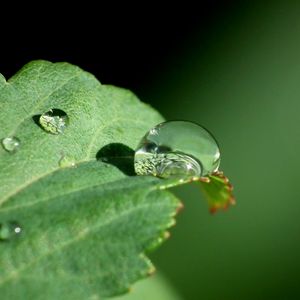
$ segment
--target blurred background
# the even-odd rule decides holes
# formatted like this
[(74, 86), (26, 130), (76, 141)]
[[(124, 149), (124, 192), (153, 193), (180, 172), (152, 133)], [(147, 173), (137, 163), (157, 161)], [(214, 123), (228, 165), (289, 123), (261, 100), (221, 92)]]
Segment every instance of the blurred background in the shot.
[(46, 59), (52, 61), (68, 61), (94, 74), (102, 82), (132, 89), (142, 101), (149, 103), (163, 114), (166, 119), (188, 119), (202, 124), (214, 133), (220, 145), (222, 157), (221, 168), (234, 184), (237, 205), (224, 212), (211, 216), (197, 184), (177, 188), (173, 190), (184, 203), (185, 208), (177, 218), (177, 226), (171, 230), (172, 237), (156, 252), (150, 255), (158, 269), (159, 277), (137, 284), (138, 296), (125, 296), (129, 299), (185, 299), (189, 300), (214, 299), (300, 299), (300, 187), (299, 183), (300, 147), (300, 1), (227, 1), (199, 1), (199, 7), (182, 8), (183, 4), (177, 7), (173, 5), (163, 12), (161, 7), (136, 7), (139, 11), (128, 14), (119, 7), (98, 9), (82, 6), (80, 13), (62, 13), (57, 8), (49, 18), (41, 13), (33, 17), (33, 25), (28, 24), (25, 17), (22, 25), (3, 33), (0, 62), (0, 72), (7, 78), (14, 74), (22, 65), (33, 59)]

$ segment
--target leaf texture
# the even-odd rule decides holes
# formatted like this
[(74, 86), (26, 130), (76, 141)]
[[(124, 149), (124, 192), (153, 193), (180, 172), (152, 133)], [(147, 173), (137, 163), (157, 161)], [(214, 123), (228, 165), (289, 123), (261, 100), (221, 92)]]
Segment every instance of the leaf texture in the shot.
[[(75, 66), (65, 63), (52, 63), (44, 61), (35, 61), (28, 64), (7, 82), (0, 76), (0, 138), (17, 137), (20, 141), (20, 148), (13, 154), (0, 147), (0, 226), (12, 222), (20, 225), (22, 232), (0, 242), (0, 294), (2, 300), (15, 299), (100, 299), (126, 292), (133, 282), (152, 273), (154, 268), (144, 252), (158, 245), (165, 239), (165, 230), (174, 224), (174, 216), (181, 203), (165, 189), (160, 178), (129, 176), (116, 167), (97, 160), (97, 154), (108, 145), (114, 144), (134, 149), (145, 132), (164, 119), (149, 106), (140, 102), (130, 91), (111, 86), (102, 85), (90, 74)], [(43, 130), (38, 124), (38, 116), (52, 109), (60, 109), (67, 113), (70, 122), (63, 134), (53, 135)], [(75, 163), (74, 167), (62, 168), (58, 162), (64, 157), (68, 157)]]

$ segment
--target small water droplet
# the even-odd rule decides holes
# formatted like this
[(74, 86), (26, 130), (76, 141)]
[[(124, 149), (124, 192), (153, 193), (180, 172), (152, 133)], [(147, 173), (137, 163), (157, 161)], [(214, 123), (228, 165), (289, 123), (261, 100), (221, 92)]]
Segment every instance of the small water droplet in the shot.
[(65, 112), (59, 109), (52, 109), (40, 115), (39, 122), (40, 124), (44, 130), (52, 134), (60, 134), (64, 132), (69, 123), (69, 118)]
[(218, 145), (215, 139), (206, 129), (195, 123), (187, 121), (168, 121), (160, 124), (149, 130), (142, 139), (136, 151), (134, 160), (135, 170), (138, 175), (151, 175), (166, 178), (176, 175), (192, 177), (199, 177), (206, 176), (218, 170), (220, 162), (220, 153)]
[(7, 137), (2, 140), (2, 145), (5, 150), (12, 153), (17, 151), (20, 145), (20, 140), (18, 138), (14, 137)]
[(18, 223), (14, 222), (2, 222), (4, 223), (0, 223), (0, 241), (5, 241), (10, 240), (15, 237), (19, 235), (22, 231), (22, 229)]
[(62, 168), (75, 167), (75, 161), (72, 157), (63, 155), (59, 161), (59, 166)]

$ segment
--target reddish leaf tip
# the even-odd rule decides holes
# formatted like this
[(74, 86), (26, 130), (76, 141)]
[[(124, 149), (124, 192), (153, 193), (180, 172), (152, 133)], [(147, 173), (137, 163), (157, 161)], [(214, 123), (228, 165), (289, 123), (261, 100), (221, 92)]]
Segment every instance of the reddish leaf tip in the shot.
[(218, 208), (215, 206), (211, 206), (209, 209), (210, 213), (213, 215), (217, 212)]
[(229, 183), (229, 182), (228, 178), (227, 181), (224, 183), (227, 183), (226, 188), (229, 192), (232, 192), (233, 190), (233, 185)]

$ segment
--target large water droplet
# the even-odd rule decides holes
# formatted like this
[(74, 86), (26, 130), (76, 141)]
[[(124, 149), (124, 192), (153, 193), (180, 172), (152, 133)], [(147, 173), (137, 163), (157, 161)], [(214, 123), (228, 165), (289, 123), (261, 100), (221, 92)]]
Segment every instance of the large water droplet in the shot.
[(0, 223), (0, 241), (5, 241), (10, 240), (15, 237), (21, 233), (22, 229), (18, 223), (14, 222), (2, 222), (4, 223)]
[(59, 166), (62, 168), (75, 167), (75, 161), (72, 157), (65, 155), (63, 155), (59, 161)]
[(2, 140), (2, 145), (5, 150), (12, 153), (17, 151), (20, 145), (20, 140), (18, 138), (14, 137), (7, 137)]
[(68, 125), (69, 121), (67, 114), (63, 111), (59, 109), (52, 109), (42, 114), (39, 119), (39, 122), (43, 129), (48, 132), (54, 134), (62, 134)]
[(218, 170), (220, 162), (220, 153), (218, 145), (213, 136), (205, 129), (199, 125), (192, 122), (184, 121), (168, 121), (160, 124), (151, 129), (142, 139), (135, 153), (135, 161), (134, 159), (135, 170), (138, 175), (152, 175), (165, 178), (175, 175), (194, 177), (206, 176)]

